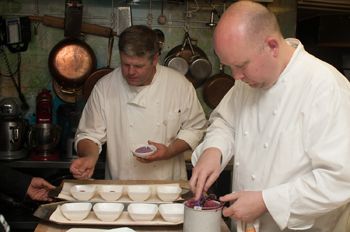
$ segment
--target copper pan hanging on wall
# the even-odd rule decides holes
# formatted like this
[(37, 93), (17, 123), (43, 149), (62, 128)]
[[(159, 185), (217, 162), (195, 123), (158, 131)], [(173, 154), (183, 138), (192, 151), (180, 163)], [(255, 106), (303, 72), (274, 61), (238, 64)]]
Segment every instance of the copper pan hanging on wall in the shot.
[(96, 70), (88, 77), (83, 85), (83, 98), (86, 102), (89, 97), (92, 90), (99, 79), (103, 77), (114, 70), (110, 66), (112, 57), (112, 53), (114, 41), (114, 37), (112, 34), (108, 41), (108, 49), (107, 66), (105, 67), (100, 68)]
[(203, 95), (205, 103), (212, 109), (216, 108), (222, 99), (226, 94), (233, 86), (235, 82), (234, 78), (224, 72), (224, 65), (220, 64), (219, 73), (215, 74), (206, 80), (204, 84), (203, 91)]
[[(49, 70), (54, 79), (54, 86), (59, 85), (54, 88), (58, 96), (61, 97), (66, 95), (70, 96), (74, 96), (78, 94), (81, 89), (84, 82), (96, 68), (96, 58), (94, 53), (90, 46), (82, 40), (75, 38), (68, 38), (64, 39), (54, 46), (49, 55), (48, 66), (49, 64)], [(65, 98), (60, 98), (64, 101), (66, 101)], [(57, 90), (61, 91), (61, 93), (57, 93)], [(72, 100), (67, 101), (71, 102)]]

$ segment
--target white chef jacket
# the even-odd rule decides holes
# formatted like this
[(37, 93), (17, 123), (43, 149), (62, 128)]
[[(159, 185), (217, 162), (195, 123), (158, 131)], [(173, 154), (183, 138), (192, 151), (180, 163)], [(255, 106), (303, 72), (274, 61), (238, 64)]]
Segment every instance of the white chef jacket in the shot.
[(269, 213), (265, 213), (260, 219), (260, 232), (270, 232), (300, 230), (330, 232), (334, 226), (343, 210), (350, 199), (350, 86), (345, 77), (330, 65), (318, 59), (305, 51), (302, 44), (297, 39), (287, 39), (290, 45), (297, 47), (289, 63), (280, 76), (276, 84), (269, 89), (262, 89), (252, 88), (245, 83), (238, 81), (213, 112), (209, 120), (210, 124), (205, 139), (195, 150), (191, 159), (194, 165), (204, 150), (209, 147), (217, 147), (222, 153), (222, 170), (234, 154), (233, 191), (252, 190), (263, 192), (263, 198)]
[(136, 179), (169, 179), (178, 180), (187, 178), (185, 163), (183, 153), (170, 159), (145, 164), (136, 160), (131, 151), (133, 146), (139, 144), (147, 144), (148, 140), (168, 145), (177, 138), (186, 141), (193, 150), (201, 139), (206, 128), (206, 121), (204, 113), (192, 84), (182, 75), (171, 69), (157, 64), (156, 72), (151, 84), (143, 87), (131, 87), (122, 76), (121, 69), (117, 68), (97, 82), (84, 108), (77, 131), (75, 145), (82, 139), (86, 138), (98, 143), (101, 152), (101, 145), (107, 142), (106, 167), (106, 178), (131, 180)]

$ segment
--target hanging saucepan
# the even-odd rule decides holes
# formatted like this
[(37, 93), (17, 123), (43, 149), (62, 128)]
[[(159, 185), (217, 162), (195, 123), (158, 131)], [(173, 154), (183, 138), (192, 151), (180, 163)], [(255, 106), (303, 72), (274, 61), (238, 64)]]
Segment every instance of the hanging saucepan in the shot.
[(187, 60), (183, 57), (184, 55), (184, 51), (187, 44), (187, 37), (185, 37), (185, 38), (182, 45), (180, 45), (176, 47), (177, 48), (180, 46), (181, 46), (181, 49), (178, 51), (173, 50), (175, 49), (175, 48), (171, 50), (167, 55), (164, 62), (165, 65), (178, 71), (182, 74), (184, 75), (188, 72), (189, 68), (189, 65)]
[(208, 59), (207, 59), (206, 55), (204, 56), (201, 55), (194, 50), (191, 39), (188, 34), (187, 36), (188, 44), (191, 50), (192, 54), (191, 58), (189, 64), (190, 62), (189, 70), (193, 77), (194, 77), (199, 80), (204, 80), (210, 76), (212, 71), (212, 66)]
[(170, 50), (166, 56), (164, 63), (164, 65), (171, 67), (175, 69), (184, 74), (189, 81), (191, 81), (195, 88), (199, 87), (210, 75), (212, 69), (211, 64), (207, 58), (205, 52), (198, 47), (192, 43), (188, 33), (186, 31), (184, 41), (182, 45), (179, 45)]
[(55, 92), (58, 97), (63, 101), (67, 103), (76, 103), (82, 94), (83, 93), (82, 88), (83, 87), (75, 88), (64, 87), (59, 84), (58, 83), (54, 78), (52, 81), (52, 85)]
[(232, 87), (234, 84), (234, 78), (224, 72), (224, 68), (222, 64), (220, 64), (220, 71), (205, 81), (203, 89), (203, 95), (205, 103), (211, 108), (213, 109), (219, 104), (222, 99), (226, 94)]
[(50, 72), (53, 77), (53, 83), (54, 89), (56, 93), (63, 101), (70, 102), (75, 102), (76, 96), (81, 93), (81, 89), (84, 82), (96, 68), (96, 58), (94, 53), (90, 46), (83, 41), (75, 38), (67, 38), (64, 39), (54, 46), (49, 55), (49, 59), (48, 63)]
[(178, 71), (182, 74), (185, 75), (188, 71), (189, 67), (188, 66), (188, 62), (184, 58), (179, 55), (174, 55), (167, 57), (164, 62), (166, 66), (170, 67)]
[(113, 35), (112, 34), (108, 41), (108, 49), (107, 66), (102, 68), (100, 68), (95, 71), (88, 77), (83, 86), (83, 97), (85, 101), (89, 98), (91, 92), (94, 86), (100, 78), (101, 78), (109, 73), (113, 71), (113, 70), (110, 66), (112, 54), (114, 39)]

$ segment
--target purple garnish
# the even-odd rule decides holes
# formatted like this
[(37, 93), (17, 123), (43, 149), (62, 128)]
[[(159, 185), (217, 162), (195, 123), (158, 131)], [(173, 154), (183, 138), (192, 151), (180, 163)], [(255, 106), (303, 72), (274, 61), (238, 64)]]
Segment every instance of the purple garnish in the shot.
[(202, 195), (199, 200), (197, 200), (191, 199), (185, 202), (185, 205), (190, 208), (192, 208), (196, 210), (204, 210), (217, 209), (221, 207), (222, 207), (222, 205), (218, 200), (217, 202), (217, 198), (215, 194), (211, 194), (207, 195), (206, 193), (202, 194)]
[(140, 147), (135, 150), (136, 152), (141, 153), (145, 153), (152, 152), (152, 149), (148, 146), (142, 146), (144, 147)]

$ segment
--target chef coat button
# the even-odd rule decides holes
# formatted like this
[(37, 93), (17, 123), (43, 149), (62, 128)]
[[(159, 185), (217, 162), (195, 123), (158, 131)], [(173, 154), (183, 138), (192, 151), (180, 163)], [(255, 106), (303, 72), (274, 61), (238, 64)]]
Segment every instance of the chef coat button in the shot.
[(277, 114), (277, 110), (274, 110), (273, 113), (274, 116), (278, 115)]
[(244, 133), (244, 136), (246, 136), (248, 135), (248, 131), (244, 131), (243, 135)]
[(251, 174), (251, 179), (254, 181), (256, 178), (257, 177), (253, 174), (252, 176)]
[(268, 148), (269, 144), (268, 146), (268, 143), (264, 143), (263, 147), (264, 145), (264, 148)]
[(158, 123), (155, 124), (158, 126), (160, 126), (162, 124), (158, 122)]
[(235, 164), (235, 166), (239, 166), (241, 164), (237, 161)]

